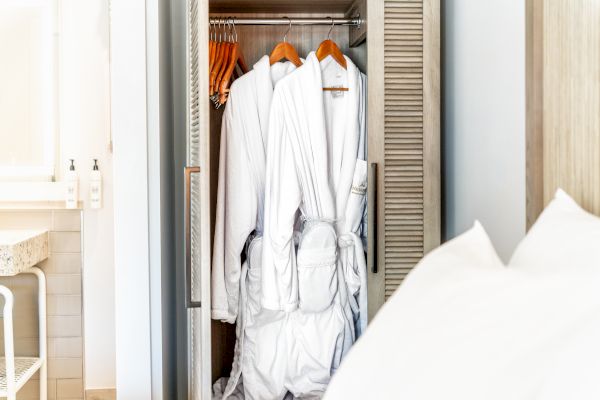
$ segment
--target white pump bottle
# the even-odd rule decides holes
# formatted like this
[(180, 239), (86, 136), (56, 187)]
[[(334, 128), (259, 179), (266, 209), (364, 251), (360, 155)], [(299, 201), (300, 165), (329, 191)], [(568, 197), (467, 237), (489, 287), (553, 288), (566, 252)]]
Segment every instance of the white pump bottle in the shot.
[(90, 207), (93, 209), (100, 209), (102, 206), (102, 176), (97, 163), (98, 159), (94, 159), (94, 164), (90, 178), (90, 194), (89, 192), (90, 200)]
[(66, 205), (65, 203), (67, 209), (75, 209), (78, 207), (79, 195), (79, 185), (77, 172), (76, 172), (73, 159), (70, 159), (71, 165), (70, 165), (65, 177), (66, 183)]

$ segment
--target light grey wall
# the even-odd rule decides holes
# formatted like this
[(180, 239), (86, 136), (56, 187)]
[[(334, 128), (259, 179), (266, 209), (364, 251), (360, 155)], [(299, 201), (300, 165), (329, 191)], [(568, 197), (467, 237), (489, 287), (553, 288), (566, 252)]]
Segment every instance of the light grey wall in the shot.
[(184, 176), (183, 171), (187, 163), (186, 124), (187, 107), (186, 62), (186, 6), (188, 2), (184, 0), (171, 0), (172, 75), (173, 141), (173, 173), (172, 180), (174, 187), (174, 215), (175, 241), (174, 245), (175, 255), (175, 285), (176, 351), (176, 395), (175, 399), (183, 400), (188, 399), (188, 381), (187, 370), (188, 366), (187, 313), (184, 296), (185, 278), (184, 270), (185, 266), (184, 253)]
[(147, 72), (148, 184), (149, 217), (150, 287), (152, 379), (152, 400), (176, 399), (176, 334), (175, 277), (173, 273), (175, 266), (174, 233), (173, 134), (171, 26), (171, 0), (146, 0), (146, 50)]
[(149, 212), (150, 269), (152, 353), (152, 399), (158, 400), (187, 399), (187, 316), (184, 304), (183, 221), (183, 169), (186, 157), (186, 81), (185, 58), (186, 0), (146, 0), (146, 9), (148, 125)]
[(490, 236), (500, 256), (507, 262), (518, 241), (525, 235), (525, 3), (515, 0), (493, 0), (485, 1), (463, 0), (449, 0), (444, 2), (443, 15), (443, 119), (445, 198), (445, 238), (449, 239), (469, 228), (475, 219), (480, 220)]

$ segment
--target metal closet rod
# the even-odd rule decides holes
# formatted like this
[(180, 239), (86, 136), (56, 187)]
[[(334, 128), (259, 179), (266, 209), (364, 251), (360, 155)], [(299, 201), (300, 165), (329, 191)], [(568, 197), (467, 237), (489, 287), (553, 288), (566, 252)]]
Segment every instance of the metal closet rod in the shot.
[(261, 25), (265, 26), (272, 25), (297, 25), (342, 25), (360, 27), (362, 23), (361, 17), (351, 18), (289, 18), (284, 17), (278, 18), (250, 18), (224, 17), (213, 17), (209, 18), (209, 24), (215, 24), (232, 22), (236, 25)]

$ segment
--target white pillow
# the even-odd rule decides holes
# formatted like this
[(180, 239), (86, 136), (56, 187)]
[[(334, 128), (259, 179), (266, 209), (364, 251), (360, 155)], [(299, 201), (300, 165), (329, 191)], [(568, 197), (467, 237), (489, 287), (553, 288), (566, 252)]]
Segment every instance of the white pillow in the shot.
[(504, 293), (508, 280), (514, 274), (506, 268), (498, 257), (488, 236), (480, 224), (476, 221), (472, 228), (429, 253), (412, 271), (405, 281), (380, 310), (365, 333), (353, 347), (334, 376), (325, 395), (325, 400), (400, 399), (422, 400), (427, 399), (462, 400), (499, 399), (488, 396), (490, 377), (495, 375), (497, 371), (479, 367), (490, 354), (496, 359), (505, 355), (489, 336), (489, 332), (498, 334), (497, 324), (488, 323), (498, 304), (505, 309), (504, 298), (498, 299), (497, 293)]
[(555, 197), (542, 213), (525, 237), (519, 244), (510, 261), (509, 266), (529, 269), (546, 271), (577, 266), (600, 267), (600, 219), (584, 210), (568, 195), (560, 189), (556, 192)]
[(487, 233), (479, 221), (475, 221), (471, 228), (428, 253), (411, 271), (390, 299), (383, 305), (382, 310), (389, 303), (394, 301), (395, 297), (409, 297), (422, 298), (425, 291), (436, 291), (441, 287), (454, 284), (459, 280), (479, 279), (482, 274), (487, 274), (491, 271), (501, 271), (507, 269), (499, 257)]
[(476, 220), (471, 228), (440, 246), (432, 251), (421, 260), (413, 269), (407, 278), (410, 279), (414, 275), (419, 275), (421, 270), (436, 275), (436, 279), (446, 279), (445, 274), (453, 274), (455, 269), (476, 269), (503, 268), (504, 265), (498, 256), (496, 251), (487, 233), (479, 221)]

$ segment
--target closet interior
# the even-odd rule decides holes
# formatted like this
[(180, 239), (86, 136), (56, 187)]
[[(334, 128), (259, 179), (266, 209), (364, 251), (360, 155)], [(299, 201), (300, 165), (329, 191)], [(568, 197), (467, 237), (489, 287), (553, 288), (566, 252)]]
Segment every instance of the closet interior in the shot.
[[(209, 2), (210, 17), (208, 27), (223, 32), (232, 32), (238, 42), (246, 64), (249, 70), (263, 55), (270, 55), (277, 44), (285, 41), (295, 48), (300, 58), (304, 59), (312, 51), (316, 51), (320, 44), (329, 37), (334, 42), (338, 45), (343, 54), (347, 56), (366, 74), (367, 52), (365, 29), (366, 21), (361, 19), (358, 4), (350, 1), (271, 1), (263, 2), (218, 0)], [(212, 320), (212, 380), (229, 376), (232, 364), (235, 341), (235, 325)], [(222, 117), (225, 106), (216, 107), (212, 100), (210, 106), (211, 182), (218, 182), (219, 150)], [(217, 184), (211, 184), (211, 204), (217, 204)], [(341, 19), (359, 21), (355, 24), (339, 24)], [(351, 31), (355, 42), (351, 44)], [(214, 220), (210, 225), (214, 231)], [(239, 20), (246, 19), (248, 24)], [(360, 38), (358, 30), (363, 32)], [(212, 212), (211, 219), (216, 215)]]
[[(190, 171), (187, 176), (191, 199), (190, 207), (186, 303), (190, 309), (191, 351), (189, 384), (193, 393), (210, 398), (212, 384), (219, 378), (228, 377), (231, 370), (236, 339), (236, 325), (211, 320), (210, 302), (211, 260), (217, 203), (221, 126), (225, 104), (210, 87), (210, 41), (227, 34), (237, 42), (248, 70), (263, 56), (270, 55), (277, 44), (284, 42), (291, 43), (301, 58), (305, 58), (329, 37), (368, 79), (367, 113), (368, 217), (367, 252), (369, 320), (422, 256), (440, 242), (440, 225), (439, 38), (439, 0), (389, 0), (385, 1), (347, 0), (188, 0), (188, 87), (188, 165), (201, 167)], [(237, 66), (232, 79), (242, 72)]]

